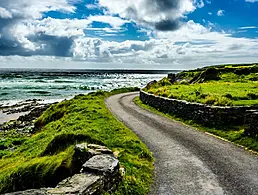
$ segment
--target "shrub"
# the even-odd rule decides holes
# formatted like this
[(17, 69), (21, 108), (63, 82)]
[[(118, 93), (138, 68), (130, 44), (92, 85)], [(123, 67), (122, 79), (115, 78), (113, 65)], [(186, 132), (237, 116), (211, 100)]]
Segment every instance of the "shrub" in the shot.
[(212, 95), (209, 95), (205, 98), (204, 103), (204, 104), (213, 105), (214, 105), (214, 104), (217, 100), (217, 98), (216, 97)]

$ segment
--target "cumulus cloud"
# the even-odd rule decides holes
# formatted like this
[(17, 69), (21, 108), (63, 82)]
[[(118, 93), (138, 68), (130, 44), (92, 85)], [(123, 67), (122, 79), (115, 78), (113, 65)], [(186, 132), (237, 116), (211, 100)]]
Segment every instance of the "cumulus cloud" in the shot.
[[(43, 16), (45, 12), (52, 11), (69, 12), (73, 13), (76, 8), (65, 0), (51, 0), (53, 1), (43, 0), (39, 1), (35, 0), (9, 0), (7, 1), (0, 1), (0, 55), (22, 55), (27, 56), (37, 54), (48, 55), (52, 50), (53, 54), (61, 55), (68, 52), (54, 51), (56, 49), (61, 49), (58, 47), (66, 48), (71, 41), (59, 36), (55, 38), (54, 34), (49, 33), (45, 33), (45, 31), (52, 31), (46, 23), (51, 21), (44, 20), (39, 22), (41, 24), (36, 24)], [(57, 27), (59, 27), (53, 24), (52, 29)]]
[[(195, 62), (197, 66), (204, 63), (209, 64), (214, 62), (223, 63), (227, 60), (238, 59), (240, 63), (242, 59), (246, 59), (250, 60), (258, 56), (258, 41), (255, 39), (241, 38), (234, 38), (231, 34), (227, 34), (223, 32), (215, 32), (210, 29), (192, 21), (188, 21), (181, 25), (181, 20), (186, 14), (204, 6), (205, 1), (179, 0), (141, 0), (135, 1), (123, 0), (99, 0), (99, 5), (105, 10), (103, 15), (93, 15), (83, 19), (65, 19), (43, 18), (45, 12), (55, 10), (67, 13), (75, 13), (75, 8), (71, 3), (77, 0), (72, 0), (68, 1), (64, 0), (43, 0), (39, 1), (35, 0), (12, 0), (4, 2), (0, 1), (0, 57), (1, 62), (4, 58), (6, 63), (13, 59), (17, 61), (25, 59), (33, 59), (33, 63), (44, 58), (52, 62), (52, 58), (65, 61), (89, 62), (94, 63), (98, 62), (114, 64), (118, 63), (141, 64), (171, 64), (179, 66), (191, 62)], [(88, 31), (103, 32), (107, 35), (114, 35), (118, 32), (123, 32), (123, 25), (132, 21), (147, 28), (139, 28), (139, 31), (145, 32), (149, 39), (145, 41), (134, 41), (130, 40), (124, 41), (111, 39), (93, 38), (88, 35)], [(91, 25), (94, 21), (109, 24), (112, 28), (96, 28)], [(241, 27), (238, 29), (247, 29), (254, 28), (254, 25), (249, 27)], [(89, 6), (88, 9), (95, 9), (96, 7)]]
[[(218, 63), (226, 62), (229, 58), (235, 58), (234, 61), (238, 60), (243, 63), (243, 59), (254, 59), (258, 53), (254, 48), (258, 47), (258, 42), (255, 40), (244, 38), (234, 38), (229, 34), (213, 32), (199, 24), (194, 23), (193, 21), (190, 21), (178, 31), (162, 32), (157, 32), (156, 37), (146, 41), (123, 41), (125, 42), (107, 41), (96, 38), (87, 38), (83, 37), (76, 39), (72, 49), (74, 59), (96, 62), (128, 63), (139, 64), (143, 63), (156, 64), (170, 64), (175, 62), (179, 65), (189, 65), (189, 62), (196, 60), (196, 66), (200, 65), (197, 61), (208, 64), (213, 63), (215, 58)], [(248, 58), (243, 56), (244, 53), (248, 53)]]
[(141, 25), (154, 28), (158, 30), (164, 31), (168, 31), (177, 30), (180, 26), (180, 20), (188, 13), (192, 12), (198, 7), (203, 7), (204, 5), (203, 1), (179, 0), (140, 0), (136, 1), (126, 0), (112, 0), (114, 1), (106, 0), (99, 0), (99, 5), (105, 8), (112, 14), (117, 14), (121, 17), (131, 20)]

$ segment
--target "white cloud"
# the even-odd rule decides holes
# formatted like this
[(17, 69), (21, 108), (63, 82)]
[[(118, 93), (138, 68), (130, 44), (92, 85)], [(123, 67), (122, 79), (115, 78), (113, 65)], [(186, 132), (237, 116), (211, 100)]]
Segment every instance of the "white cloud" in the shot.
[(10, 13), (12, 17), (21, 18), (30, 18), (37, 19), (42, 17), (44, 12), (53, 11), (72, 12), (74, 12), (75, 8), (75, 7), (70, 4), (65, 0), (50, 0), (52, 1), (46, 0), (39, 0), (41, 1), (35, 0), (18, 0), (20, 1), (14, 0), (9, 0), (7, 1), (0, 1), (0, 6), (6, 10)]
[(203, 8), (205, 5), (203, 0), (194, 0), (194, 4), (199, 8)]
[(94, 4), (87, 4), (86, 7), (88, 9), (94, 10), (99, 8), (98, 5)]
[(208, 12), (208, 15), (212, 15), (212, 12)]
[(9, 19), (7, 18), (12, 18), (12, 13), (6, 9), (2, 7), (0, 7), (0, 18)]
[(218, 10), (217, 15), (218, 16), (224, 16), (225, 12), (224, 10)]
[(244, 0), (247, 2), (253, 3), (258, 2), (258, 0)]
[[(181, 66), (185, 67), (194, 66), (207, 65), (215, 63), (246, 62), (257, 59), (258, 51), (253, 48), (258, 48), (258, 40), (243, 38), (234, 38), (229, 34), (213, 32), (199, 24), (190, 21), (178, 31), (170, 32), (156, 32), (156, 37), (146, 41), (125, 41), (123, 42), (107, 41), (101, 39), (83, 38), (83, 37), (76, 39), (73, 48), (73, 56), (75, 60), (81, 60), (97, 62), (124, 63), (128, 63), (139, 64), (143, 63), (142, 67), (149, 63), (152, 64), (164, 64), (172, 64), (176, 62), (177, 66)], [(190, 65), (192, 61), (194, 64)]]
[(257, 29), (258, 27), (254, 26), (247, 26), (243, 27), (239, 27), (238, 29), (242, 30), (249, 29)]
[[(152, 27), (161, 30), (174, 30), (178, 28), (179, 19), (186, 16), (184, 15), (190, 12), (193, 12), (196, 8), (194, 4), (191, 0), (180, 0), (176, 1), (172, 0), (152, 0), (154, 1), (146, 0), (140, 0), (136, 1), (128, 0), (112, 0), (114, 1), (106, 0), (99, 0), (99, 5), (107, 9), (109, 13), (114, 14), (118, 14), (120, 17), (128, 19), (133, 21), (140, 25), (145, 25), (143, 26)], [(196, 3), (198, 1), (193, 1)]]
[[(43, 64), (47, 62), (68, 62), (66, 63), (81, 62), (119, 64), (119, 63), (130, 64), (138, 64), (138, 67), (146, 68), (151, 64), (152, 67), (168, 67), (171, 63), (171, 70), (175, 66), (182, 68), (211, 64), (258, 61), (258, 39), (234, 38), (230, 33), (210, 31), (213, 24), (207, 22), (210, 27), (205, 27), (200, 24), (190, 21), (186, 22), (180, 29), (172, 29), (175, 31), (165, 31), (155, 30), (154, 24), (168, 19), (173, 21), (185, 16), (188, 12), (193, 12), (201, 1), (181, 0), (176, 4), (166, 8), (161, 2), (175, 2), (168, 0), (166, 1), (162, 0), (158, 2), (160, 7), (150, 6), (146, 7), (148, 0), (131, 1), (127, 0), (115, 0), (111, 2), (110, 0), (99, 0), (100, 5), (107, 9), (104, 16), (90, 16), (84, 19), (59, 19), (47, 18), (41, 19), (45, 11), (54, 10), (61, 10), (64, 12), (74, 12), (75, 8), (64, 0), (55, 0), (51, 1), (43, 0), (39, 1), (33, 0), (26, 1), (24, 0), (18, 1), (10, 0), (10, 1), (0, 2), (0, 17), (4, 22), (5, 27), (0, 27), (0, 39), (2, 42), (0, 53), (0, 61), (6, 64), (25, 60), (34, 64), (38, 64), (37, 60)], [(131, 41), (131, 40), (120, 42), (107, 40), (99, 38), (90, 38), (86, 32), (93, 31), (114, 36), (118, 32), (123, 32), (122, 25), (133, 20), (138, 25), (143, 25), (151, 28), (140, 28), (140, 32), (146, 32), (149, 37), (148, 41)], [(94, 28), (90, 25), (95, 21), (110, 24), (111, 28)], [(240, 27), (239, 30), (244, 30), (254, 28), (254, 26)], [(23, 7), (19, 10), (15, 10), (18, 4)], [(36, 9), (29, 13), (29, 9)], [(20, 57), (32, 55), (34, 57)], [(21, 14), (21, 10), (27, 11)], [(9, 56), (8, 50), (13, 56)], [(24, 4), (28, 2), (27, 8)], [(8, 2), (14, 3), (9, 5)], [(201, 3), (198, 7), (202, 7)], [(115, 16), (111, 14), (119, 14)]]
[(95, 15), (93, 16), (89, 16), (87, 19), (92, 22), (94, 21), (99, 22), (110, 24), (113, 28), (117, 28), (120, 27), (126, 23), (130, 22), (125, 20), (124, 20), (118, 17), (114, 17), (109, 15)]

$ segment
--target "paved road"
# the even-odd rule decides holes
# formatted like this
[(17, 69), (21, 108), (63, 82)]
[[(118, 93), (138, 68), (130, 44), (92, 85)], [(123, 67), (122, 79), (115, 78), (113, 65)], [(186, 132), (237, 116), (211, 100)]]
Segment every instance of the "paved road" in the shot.
[(200, 195), (212, 194), (213, 195), (228, 194), (251, 195), (258, 195), (258, 157), (234, 145), (189, 127), (150, 112), (137, 106), (133, 100), (139, 93), (129, 93), (112, 96), (106, 100), (106, 104), (114, 115), (138, 135), (153, 153), (155, 158), (155, 176), (154, 183), (151, 188), (150, 195), (170, 195), (174, 194), (187, 195), (193, 194)]

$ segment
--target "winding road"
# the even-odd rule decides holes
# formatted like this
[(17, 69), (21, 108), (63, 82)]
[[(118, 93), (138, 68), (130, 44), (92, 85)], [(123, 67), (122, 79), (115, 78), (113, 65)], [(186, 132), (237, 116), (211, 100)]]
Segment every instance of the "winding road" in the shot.
[(112, 113), (129, 128), (137, 134), (148, 147), (155, 157), (155, 175), (154, 182), (151, 188), (150, 195), (188, 195), (193, 194), (200, 195), (204, 195), (208, 194), (217, 195), (227, 194), (231, 195), (258, 195), (258, 156), (250, 153), (239, 147), (210, 135), (196, 130), (190, 127), (151, 112), (137, 106), (132, 100), (139, 95), (137, 92), (112, 96), (106, 99), (106, 104)]

